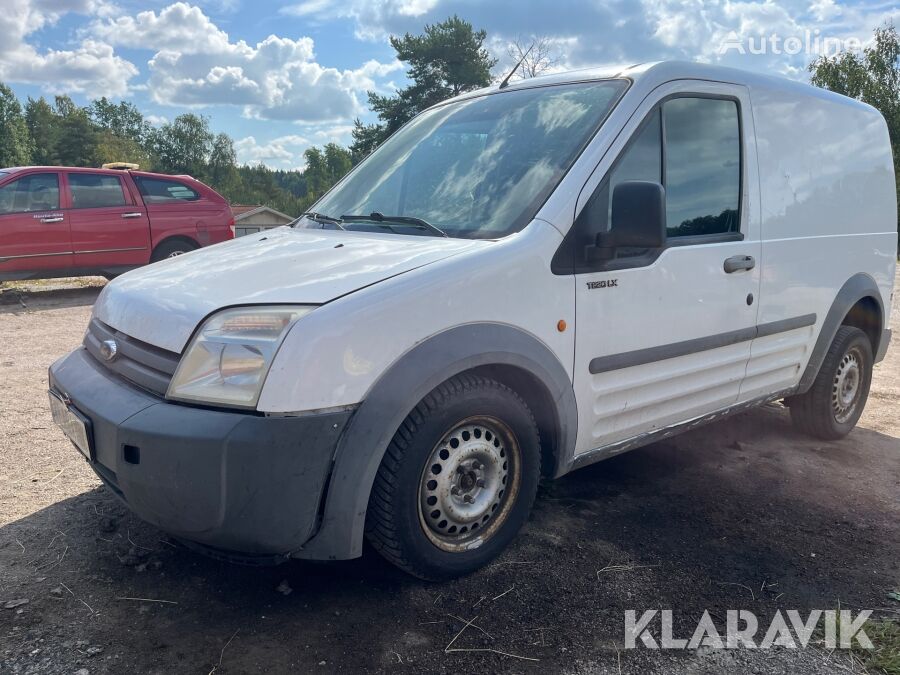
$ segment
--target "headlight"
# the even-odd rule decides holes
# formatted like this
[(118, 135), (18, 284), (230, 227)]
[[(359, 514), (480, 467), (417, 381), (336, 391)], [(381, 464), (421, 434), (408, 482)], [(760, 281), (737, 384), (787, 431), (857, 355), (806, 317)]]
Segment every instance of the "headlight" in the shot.
[(309, 306), (265, 306), (228, 309), (211, 316), (200, 328), (183, 354), (167, 392), (167, 398), (179, 400), (252, 408), (256, 405), (265, 378), (276, 352), (293, 323), (314, 309)]

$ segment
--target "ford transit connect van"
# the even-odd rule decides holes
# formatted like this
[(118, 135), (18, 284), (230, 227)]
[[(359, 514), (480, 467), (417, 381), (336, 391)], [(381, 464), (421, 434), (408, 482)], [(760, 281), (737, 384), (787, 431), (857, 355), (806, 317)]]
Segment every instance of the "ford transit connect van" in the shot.
[(211, 554), (249, 561), (359, 557), (365, 537), (394, 564), (422, 578), (439, 579), (471, 572), (500, 553), (527, 519), (540, 477), (552, 477), (764, 402), (783, 399), (800, 430), (832, 440), (849, 434), (864, 408), (874, 365), (886, 352), (897, 248), (895, 181), (886, 123), (870, 106), (795, 82), (703, 65), (664, 62), (619, 70), (558, 74), (460, 96), (418, 115), (325, 195), (295, 226), (231, 241), (125, 274), (104, 288), (81, 347), (50, 368), (50, 399), (54, 417), (106, 485), (143, 519)]

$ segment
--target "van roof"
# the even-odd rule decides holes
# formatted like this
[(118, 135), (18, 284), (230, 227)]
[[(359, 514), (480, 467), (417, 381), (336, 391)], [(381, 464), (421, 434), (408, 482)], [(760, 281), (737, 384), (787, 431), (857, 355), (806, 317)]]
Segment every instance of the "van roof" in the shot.
[(833, 101), (868, 108), (867, 104), (796, 80), (729, 67), (684, 61), (662, 61), (628, 65), (613, 65), (580, 69), (543, 75), (534, 78), (513, 80), (502, 90), (495, 85), (463, 94), (437, 105), (484, 95), (543, 86), (596, 80), (622, 78), (644, 83), (652, 88), (668, 81), (690, 79), (721, 82), (742, 85), (755, 89), (791, 90), (795, 95), (829, 99)]

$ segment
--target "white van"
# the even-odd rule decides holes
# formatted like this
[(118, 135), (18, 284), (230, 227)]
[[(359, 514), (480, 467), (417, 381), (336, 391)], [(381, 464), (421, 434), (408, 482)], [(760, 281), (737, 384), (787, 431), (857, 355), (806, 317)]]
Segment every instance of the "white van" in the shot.
[(557, 74), (463, 95), (418, 115), (323, 197), (296, 225), (242, 238), (127, 273), (107, 285), (97, 302), (83, 345), (50, 368), (50, 397), (55, 418), (104, 482), (138, 515), (174, 536), (214, 555), (248, 561), (356, 558), (366, 537), (386, 558), (414, 575), (435, 580), (467, 573), (487, 563), (507, 545), (527, 519), (540, 477), (559, 477), (577, 468), (764, 402), (783, 399), (799, 429), (824, 439), (839, 439), (852, 430), (866, 403), (874, 363), (885, 355), (897, 250), (897, 208), (890, 142), (884, 119), (870, 106), (795, 82), (704, 65), (664, 62), (619, 70)]

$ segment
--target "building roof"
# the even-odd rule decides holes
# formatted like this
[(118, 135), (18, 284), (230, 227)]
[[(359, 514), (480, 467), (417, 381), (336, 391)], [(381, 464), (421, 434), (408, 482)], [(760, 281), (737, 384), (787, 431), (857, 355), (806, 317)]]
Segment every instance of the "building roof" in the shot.
[(232, 205), (231, 208), (236, 222), (253, 215), (267, 212), (290, 221), (294, 219), (294, 217), (283, 213), (270, 207), (263, 205)]

